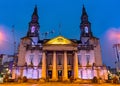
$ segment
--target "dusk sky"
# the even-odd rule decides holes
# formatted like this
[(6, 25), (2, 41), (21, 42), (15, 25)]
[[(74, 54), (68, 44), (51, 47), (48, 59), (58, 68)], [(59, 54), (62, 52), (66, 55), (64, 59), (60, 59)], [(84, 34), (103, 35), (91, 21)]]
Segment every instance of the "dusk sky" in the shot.
[[(20, 38), (25, 37), (28, 30), (28, 23), (30, 22), (31, 18), (35, 5), (37, 5), (38, 9), (39, 20), (40, 26), (40, 37), (41, 39), (45, 38), (44, 33), (47, 32), (54, 30), (54, 34), (48, 34), (47, 38), (52, 38), (58, 36), (60, 31), (64, 37), (72, 39), (80, 39), (80, 30), (79, 26), (81, 21), (80, 19), (82, 10), (83, 3), (85, 7), (89, 17), (89, 21), (91, 22), (91, 26), (92, 30), (94, 36), (100, 38), (101, 47), (103, 63), (109, 66), (115, 67), (115, 62), (116, 58), (114, 54), (113, 45), (114, 43), (118, 43), (120, 39), (120, 0), (18, 0), (1, 0), (0, 5), (0, 55), (1, 53), (8, 54), (13, 54), (13, 40), (12, 25), (14, 25), (15, 35), (15, 39), (18, 45), (19, 41), (20, 43)], [(59, 24), (61, 24), (61, 28), (59, 30)]]

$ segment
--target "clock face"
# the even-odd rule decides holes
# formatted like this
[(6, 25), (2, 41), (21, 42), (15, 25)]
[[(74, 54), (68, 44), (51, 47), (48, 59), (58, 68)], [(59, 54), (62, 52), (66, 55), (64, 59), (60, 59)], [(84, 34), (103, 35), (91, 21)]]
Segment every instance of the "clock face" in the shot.
[(35, 31), (35, 26), (32, 26), (31, 29), (31, 33), (34, 33)]
[(88, 34), (88, 27), (86, 25), (84, 29), (86, 34), (87, 32)]

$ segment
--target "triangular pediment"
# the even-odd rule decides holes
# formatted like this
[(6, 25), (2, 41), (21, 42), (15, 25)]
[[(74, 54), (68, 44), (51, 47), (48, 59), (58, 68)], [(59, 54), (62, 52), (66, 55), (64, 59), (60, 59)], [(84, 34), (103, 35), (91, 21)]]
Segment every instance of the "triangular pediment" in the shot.
[(46, 42), (45, 44), (57, 44), (55, 45), (60, 44), (62, 45), (63, 43), (63, 45), (66, 44), (75, 44), (75, 43), (68, 39), (62, 36), (58, 36)]

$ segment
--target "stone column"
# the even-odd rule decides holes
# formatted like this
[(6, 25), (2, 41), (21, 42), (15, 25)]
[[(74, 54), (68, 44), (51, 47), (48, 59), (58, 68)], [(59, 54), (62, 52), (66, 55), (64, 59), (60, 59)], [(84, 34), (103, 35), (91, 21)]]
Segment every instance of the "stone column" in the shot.
[(53, 55), (53, 63), (52, 76), (52, 80), (56, 81), (57, 79), (57, 73), (56, 70), (57, 72), (56, 65), (57, 67), (56, 63), (57, 65), (56, 60), (56, 52), (54, 50)]
[(78, 60), (77, 51), (75, 51), (74, 54), (74, 79), (77, 79), (78, 77)]
[(46, 56), (45, 52), (43, 52), (42, 59), (42, 78), (45, 79), (46, 79)]
[(64, 51), (64, 73), (63, 80), (67, 80), (68, 79), (68, 75), (67, 66), (67, 53), (68, 52)]

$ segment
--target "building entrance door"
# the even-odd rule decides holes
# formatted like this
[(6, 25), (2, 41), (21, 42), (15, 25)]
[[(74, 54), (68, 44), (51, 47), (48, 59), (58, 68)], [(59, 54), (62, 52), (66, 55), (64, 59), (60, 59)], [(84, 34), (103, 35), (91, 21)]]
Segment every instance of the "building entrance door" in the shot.
[(69, 79), (72, 75), (72, 71), (70, 69), (68, 72), (68, 77)]
[(48, 76), (51, 80), (52, 76), (52, 70), (48, 70)]
[(58, 79), (61, 80), (62, 78), (62, 70), (58, 70)]

